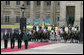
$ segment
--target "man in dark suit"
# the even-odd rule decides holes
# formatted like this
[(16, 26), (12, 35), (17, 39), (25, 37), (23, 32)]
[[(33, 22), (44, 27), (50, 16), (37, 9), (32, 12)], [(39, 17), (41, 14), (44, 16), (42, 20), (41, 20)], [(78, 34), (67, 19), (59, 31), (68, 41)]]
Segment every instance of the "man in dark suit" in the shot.
[(17, 34), (18, 45), (18, 49), (21, 49), (22, 39), (23, 39), (23, 35), (20, 29), (19, 32)]
[(7, 47), (8, 42), (9, 34), (6, 29), (5, 33), (3, 33), (4, 45), (5, 50)]
[(11, 45), (11, 49), (13, 49), (15, 44), (15, 33), (13, 29), (11, 33), (10, 33)]

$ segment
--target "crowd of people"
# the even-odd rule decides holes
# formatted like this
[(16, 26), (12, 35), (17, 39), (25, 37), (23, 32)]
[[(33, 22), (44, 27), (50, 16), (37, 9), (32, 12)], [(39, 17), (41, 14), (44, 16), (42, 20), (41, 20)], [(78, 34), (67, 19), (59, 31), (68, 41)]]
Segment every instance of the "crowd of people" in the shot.
[[(46, 25), (44, 29), (44, 31), (42, 31), (42, 27), (41, 26), (39, 26), (39, 29), (37, 29), (35, 25), (34, 25), (32, 30), (29, 30), (27, 29), (22, 32), (21, 32), (20, 28), (19, 31), (16, 31), (14, 29), (12, 29), (12, 32), (8, 33), (7, 30), (3, 33), (3, 39), (4, 39), (4, 47), (6, 49), (8, 45), (8, 42), (9, 38), (11, 43), (10, 44), (11, 45), (11, 49), (13, 49), (15, 45), (15, 40), (17, 40), (18, 41), (18, 49), (21, 49), (21, 44), (22, 44), (22, 42), (24, 40), (24, 43), (25, 43), (25, 49), (27, 49), (28, 48), (28, 41), (32, 38), (32, 36), (36, 36), (37, 35), (37, 37), (34, 38), (36, 38), (42, 40), (42, 38), (47, 39), (47, 38), (52, 39), (54, 37), (54, 35), (56, 35), (57, 33), (55, 32), (55, 27), (53, 25), (51, 29), (51, 32), (48, 31), (48, 27)], [(65, 33), (66, 31), (65, 31), (65, 26), (64, 25), (61, 27), (62, 28), (62, 31), (59, 31), (59, 35), (60, 35), (60, 33)], [(76, 32), (79, 32), (79, 30), (78, 30), (79, 28), (77, 24), (74, 29), (74, 32), (76, 31)], [(68, 32), (72, 32), (72, 27), (69, 25), (69, 27), (68, 27)], [(45, 36), (44, 38), (43, 36)], [(51, 36), (51, 38), (49, 36)], [(38, 35), (37, 34), (38, 33)], [(40, 36), (38, 37), (38, 36)], [(33, 35), (32, 34), (33, 34)], [(40, 37), (40, 38), (39, 38)]]

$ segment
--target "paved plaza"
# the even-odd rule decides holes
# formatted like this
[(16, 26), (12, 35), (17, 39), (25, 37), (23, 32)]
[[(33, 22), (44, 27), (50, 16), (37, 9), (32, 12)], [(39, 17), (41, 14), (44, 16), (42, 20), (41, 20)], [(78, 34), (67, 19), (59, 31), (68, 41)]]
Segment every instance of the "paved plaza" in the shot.
[[(79, 43), (67, 43), (69, 42), (65, 43), (57, 42), (54, 44), (46, 45), (38, 47), (25, 50), (20, 51), (8, 52), (1, 52), (1, 54), (83, 54), (83, 44)], [(4, 48), (3, 45), (4, 47), (3, 43), (3, 39), (1, 42), (1, 48)], [(17, 46), (17, 40), (15, 43), (15, 46)], [(8, 47), (10, 47), (10, 41), (8, 44)], [(36, 43), (34, 42), (29, 42), (29, 44), (32, 43)], [(22, 42), (22, 45), (24, 45), (24, 42)]]

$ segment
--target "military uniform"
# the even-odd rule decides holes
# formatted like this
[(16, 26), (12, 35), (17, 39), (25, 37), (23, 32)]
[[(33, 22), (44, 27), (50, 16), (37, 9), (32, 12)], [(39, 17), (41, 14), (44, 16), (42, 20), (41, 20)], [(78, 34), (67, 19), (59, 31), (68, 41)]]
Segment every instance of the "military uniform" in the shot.
[(50, 29), (55, 31), (55, 27), (53, 27)]
[(36, 26), (34, 24), (33, 29), (34, 30), (36, 31)]
[(25, 43), (25, 49), (29, 48), (28, 47), (28, 41), (31, 37), (31, 36), (29, 32), (24, 32), (23, 37), (23, 39)]
[(39, 30), (43, 29), (41, 28), (43, 27), (39, 26)]
[(72, 32), (72, 27), (70, 26), (68, 26), (69, 31)]
[(75, 28), (78, 30), (79, 28), (76, 24)]
[(64, 24), (62, 28), (64, 33), (65, 33), (65, 27)]
[(4, 44), (4, 48), (7, 48), (8, 41), (9, 35), (9, 34), (10, 33), (6, 32), (4, 33), (3, 34)]
[(45, 27), (46, 31), (48, 28), (46, 25)]

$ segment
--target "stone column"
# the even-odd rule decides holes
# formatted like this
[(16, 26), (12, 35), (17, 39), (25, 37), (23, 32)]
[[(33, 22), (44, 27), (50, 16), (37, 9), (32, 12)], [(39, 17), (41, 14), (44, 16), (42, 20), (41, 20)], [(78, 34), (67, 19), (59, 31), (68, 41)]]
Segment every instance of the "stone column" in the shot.
[(3, 24), (3, 1), (1, 1), (1, 24)]
[(53, 10), (54, 14), (54, 21), (53, 19), (54, 25), (58, 26), (57, 25), (57, 17), (56, 19), (57, 15), (57, 7), (58, 9), (57, 1), (54, 1), (54, 7), (53, 5), (54, 12)]
[(82, 19), (83, 17), (83, 2), (82, 0), (80, 6), (81, 4), (81, 13), (80, 14)]
[(31, 25), (33, 25), (33, 19), (35, 18), (34, 9), (34, 4), (35, 6), (34, 1), (30, 1), (30, 15), (31, 21)]
[(65, 27), (67, 25), (66, 22), (66, 1), (60, 1), (60, 17), (59, 26), (62, 26), (64, 23)]
[(44, 16), (45, 12), (44, 13), (45, 9), (44, 11), (45, 5), (45, 1), (41, 1), (40, 12), (40, 20), (41, 24), (40, 22), (41, 25), (43, 21), (44, 18), (45, 20), (45, 14)]
[[(11, 8), (10, 6), (9, 11), (12, 13), (9, 14), (10, 18), (10, 22), (11, 24), (15, 24), (16, 22), (16, 12), (15, 14), (16, 9), (15, 8), (19, 8), (20, 9), (21, 8), (17, 7), (16, 2), (17, 1), (10, 1), (10, 4)], [(22, 10), (20, 10), (20, 11), (21, 11)], [(18, 9), (17, 9), (17, 10), (18, 10)]]
[(56, 1), (51, 1), (51, 6), (50, 10), (51, 8), (50, 12), (51, 11), (50, 15), (51, 19), (49, 20), (51, 20), (50, 24), (54, 24), (54, 13), (55, 15), (54, 6), (54, 2)]
[(80, 2), (79, 1), (75, 2), (77, 3), (75, 6), (75, 16), (74, 27), (77, 23), (79, 26), (80, 28), (80, 18), (81, 18), (80, 14), (81, 10)]

